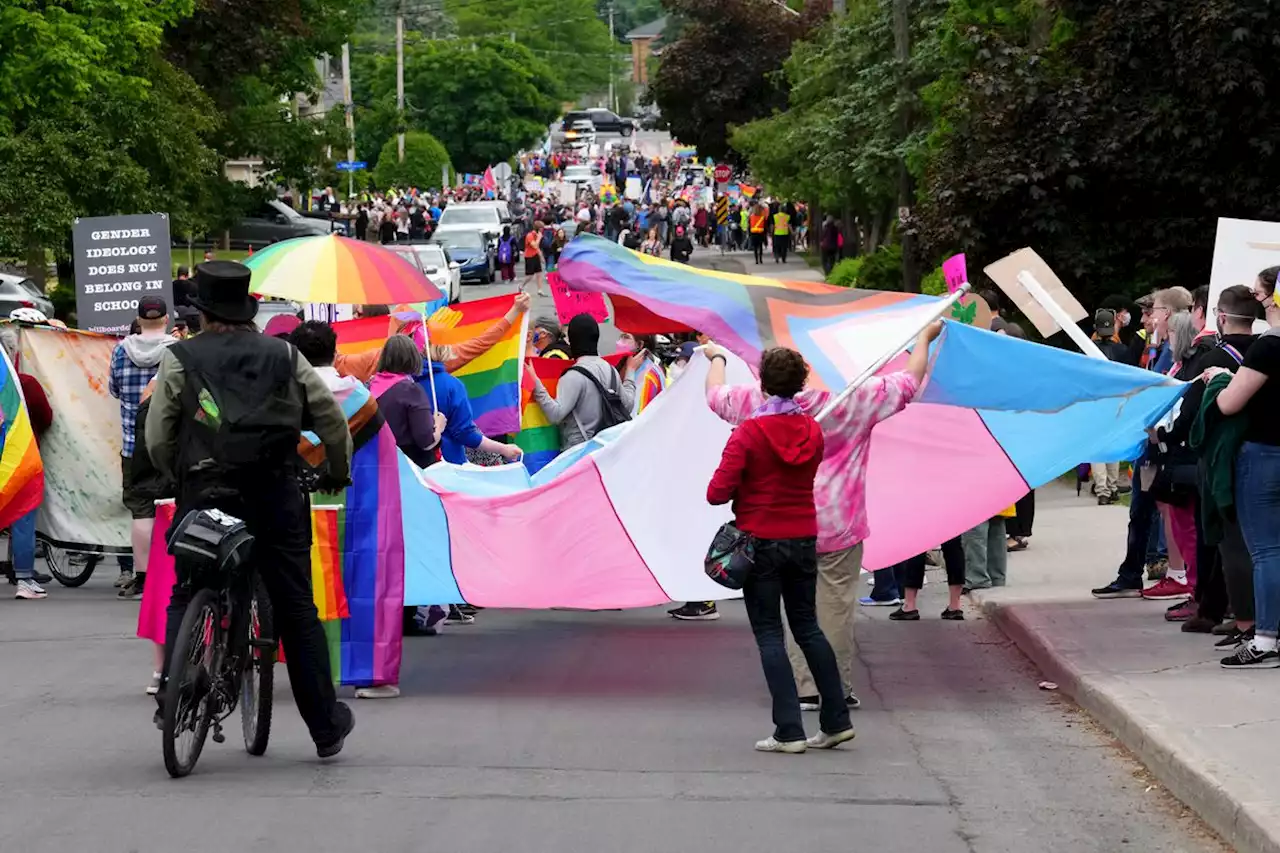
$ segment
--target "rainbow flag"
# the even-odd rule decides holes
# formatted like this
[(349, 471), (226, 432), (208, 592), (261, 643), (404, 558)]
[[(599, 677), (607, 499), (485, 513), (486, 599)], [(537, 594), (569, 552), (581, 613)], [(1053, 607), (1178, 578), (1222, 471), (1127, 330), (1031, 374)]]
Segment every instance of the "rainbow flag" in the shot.
[(339, 352), (348, 355), (355, 355), (373, 350), (380, 350), (387, 339), (389, 332), (389, 320), (387, 316), (375, 316), (337, 322), (331, 325), (337, 337), (337, 348)]
[(636, 379), (636, 399), (634, 415), (640, 414), (644, 409), (665, 387), (665, 376), (660, 366), (652, 361), (645, 361)]
[[(531, 474), (536, 473), (553, 460), (560, 452), (561, 437), (558, 426), (549, 422), (541, 408), (533, 398), (533, 381), (526, 375), (522, 375), (521, 390), (521, 428), (514, 438), (514, 443), (524, 451), (523, 463)], [(559, 380), (576, 362), (553, 358), (529, 358), (527, 362), (552, 397), (556, 395)], [(605, 360), (616, 368), (626, 359), (625, 353), (605, 356)]]
[[(452, 373), (466, 388), (477, 427), (488, 437), (516, 433), (521, 429), (520, 386), (527, 320), (527, 312), (520, 323), (516, 324), (489, 350)], [(475, 338), (487, 330), (511, 309), (516, 297), (512, 294), (439, 308), (428, 320), (428, 337), (434, 344), (453, 345)]]
[[(343, 495), (332, 498), (345, 504), (335, 511), (320, 506), (327, 496), (315, 495), (312, 512), (314, 532), (317, 515), (334, 514), (333, 531), (341, 551), (341, 588), (348, 612), (339, 618), (322, 622), (328, 639), (334, 683), (343, 685), (362, 686), (398, 683), (402, 649), (402, 611), (404, 599), (404, 550), (403, 527), (399, 522), (401, 512), (397, 446), (389, 428), (383, 427), (374, 438), (355, 452), (352, 461), (352, 484)], [(314, 580), (326, 570), (316, 565), (316, 547), (313, 543), (313, 590), (322, 620), (321, 585)]]
[(316, 507), (312, 514), (312, 536), (311, 557), (313, 596), (320, 619), (325, 622), (348, 618), (350, 614), (342, 576), (342, 552), (339, 531), (339, 515), (341, 507)]
[(6, 527), (39, 506), (43, 498), (44, 475), (42, 462), (16, 371), (8, 356), (4, 354), (3, 370), (0, 374), (0, 527)]

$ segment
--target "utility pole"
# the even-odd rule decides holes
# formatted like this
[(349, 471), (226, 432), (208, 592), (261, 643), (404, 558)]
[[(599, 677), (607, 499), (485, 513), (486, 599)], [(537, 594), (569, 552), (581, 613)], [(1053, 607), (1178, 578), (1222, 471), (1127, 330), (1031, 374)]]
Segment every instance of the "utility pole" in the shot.
[(398, 119), (401, 128), (398, 134), (398, 162), (403, 163), (405, 154), (405, 135), (403, 131), (405, 103), (404, 86), (404, 0), (400, 0), (399, 8), (396, 20), (396, 74)]
[[(355, 158), (355, 149), (353, 107), (350, 65), (349, 43), (344, 43), (342, 49), (343, 96), (346, 132), (348, 137), (347, 158), (348, 162), (353, 162)], [(354, 194), (354, 170), (348, 170), (348, 202)]]
[(611, 1), (608, 8), (609, 38), (609, 84), (608, 99), (609, 107), (616, 112), (618, 111), (615, 99), (614, 70), (614, 54), (616, 49), (614, 15), (614, 7)]
[[(921, 280), (918, 257), (916, 226), (912, 209), (915, 192), (914, 180), (905, 158), (898, 164), (898, 218), (901, 231), (903, 263), (903, 288), (905, 292), (920, 292)], [(909, 0), (893, 0), (893, 27), (895, 50), (895, 57), (898, 61), (899, 140), (905, 141), (910, 134), (913, 120), (909, 65), (911, 56)]]

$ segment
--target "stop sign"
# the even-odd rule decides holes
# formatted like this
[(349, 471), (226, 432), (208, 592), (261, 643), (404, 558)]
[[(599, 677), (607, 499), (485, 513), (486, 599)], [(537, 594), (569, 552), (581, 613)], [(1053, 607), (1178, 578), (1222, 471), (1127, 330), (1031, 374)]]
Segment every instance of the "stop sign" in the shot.
[(717, 164), (714, 170), (714, 178), (717, 183), (728, 183), (732, 175), (732, 168), (727, 164)]

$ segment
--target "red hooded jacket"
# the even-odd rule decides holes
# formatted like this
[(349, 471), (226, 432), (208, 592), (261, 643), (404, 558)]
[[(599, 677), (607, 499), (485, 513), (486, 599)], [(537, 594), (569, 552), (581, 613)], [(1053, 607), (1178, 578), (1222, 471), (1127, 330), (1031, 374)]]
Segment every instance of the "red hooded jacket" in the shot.
[(713, 506), (731, 502), (738, 529), (763, 539), (791, 539), (817, 536), (817, 523), (814, 490), (815, 474), (825, 452), (821, 428), (810, 415), (796, 413), (762, 416), (749, 419), (735, 429), (723, 453), (721, 461), (708, 487), (707, 499)]

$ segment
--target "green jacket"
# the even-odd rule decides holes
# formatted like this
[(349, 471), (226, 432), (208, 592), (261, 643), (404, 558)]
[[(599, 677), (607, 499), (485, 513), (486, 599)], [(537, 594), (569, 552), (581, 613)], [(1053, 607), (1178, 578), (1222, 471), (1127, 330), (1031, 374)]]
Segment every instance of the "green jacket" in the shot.
[(1220, 375), (1214, 377), (1206, 386), (1197, 415), (1189, 433), (1189, 445), (1200, 455), (1201, 489), (1200, 509), (1206, 544), (1217, 545), (1223, 538), (1225, 520), (1234, 519), (1234, 477), (1235, 461), (1249, 421), (1242, 413), (1232, 416), (1223, 415), (1216, 404), (1217, 395), (1230, 383), (1231, 375)]

